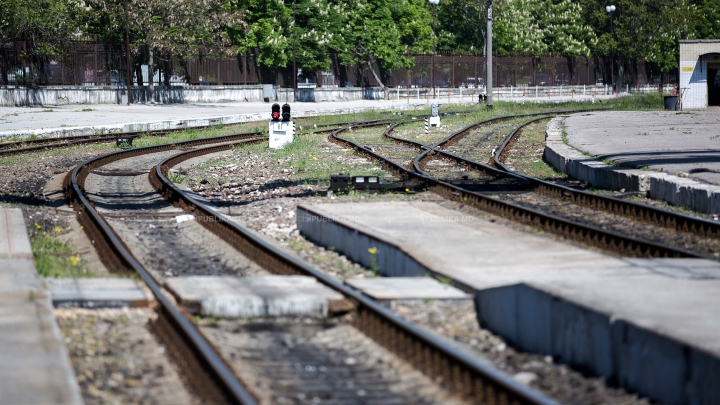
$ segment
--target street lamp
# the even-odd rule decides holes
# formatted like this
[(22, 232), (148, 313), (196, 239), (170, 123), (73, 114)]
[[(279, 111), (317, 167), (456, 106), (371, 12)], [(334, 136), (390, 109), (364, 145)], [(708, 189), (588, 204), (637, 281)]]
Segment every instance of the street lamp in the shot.
[(433, 34), (434, 38), (433, 49), (432, 59), (431, 74), (431, 86), (433, 90), (433, 100), (436, 96), (435, 91), (435, 62), (436, 44), (436, 40), (435, 36), (436, 36), (435, 30), (436, 20), (436, 7), (439, 3), (440, 0), (428, 0), (433, 6)]
[[(606, 11), (610, 16), (611, 34), (614, 38), (613, 21), (613, 15), (612, 13), (616, 10), (616, 6), (614, 5), (609, 5), (605, 7)], [(613, 87), (613, 93), (615, 93), (614, 69), (614, 47), (611, 51), (611, 84)]]

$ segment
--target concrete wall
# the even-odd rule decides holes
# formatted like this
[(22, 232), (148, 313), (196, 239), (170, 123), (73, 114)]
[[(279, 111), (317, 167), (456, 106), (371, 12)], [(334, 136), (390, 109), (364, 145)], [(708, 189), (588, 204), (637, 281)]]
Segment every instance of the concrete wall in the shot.
[(384, 91), (378, 87), (373, 88), (300, 88), (297, 90), (298, 100), (302, 102), (324, 102), (360, 100), (364, 99), (371, 100), (380, 100), (384, 99)]
[(635, 391), (666, 404), (689, 405), (705, 405), (716, 404), (720, 396), (720, 360), (708, 354), (642, 328), (622, 319), (615, 318), (582, 306), (546, 291), (542, 287), (525, 284), (518, 284), (476, 291), (476, 307), (481, 325), (501, 335), (516, 347), (522, 350), (552, 355), (556, 360), (604, 377), (611, 383), (631, 391)]
[[(58, 86), (30, 88), (5, 86), (0, 88), (0, 106), (51, 106), (73, 104), (122, 104), (127, 88), (114, 86)], [(247, 102), (264, 101), (263, 85), (250, 86), (156, 86), (153, 99), (158, 103), (207, 103), (230, 102)], [(300, 88), (298, 92), (298, 100), (306, 102), (329, 102), (367, 99), (374, 100), (384, 99), (384, 93), (381, 88)], [(150, 93), (146, 86), (141, 87), (133, 86), (131, 90), (131, 103), (142, 103), (150, 101)], [(272, 102), (293, 102), (293, 89), (274, 89)]]
[(708, 105), (708, 91), (707, 76), (708, 62), (720, 62), (720, 40), (680, 40), (680, 88), (686, 90), (683, 94), (683, 108), (706, 108)]

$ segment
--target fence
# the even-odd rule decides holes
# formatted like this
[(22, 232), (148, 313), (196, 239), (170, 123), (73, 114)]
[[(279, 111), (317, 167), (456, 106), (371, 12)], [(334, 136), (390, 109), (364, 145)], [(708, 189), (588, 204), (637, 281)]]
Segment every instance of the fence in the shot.
[[(18, 42), (0, 46), (0, 85), (109, 85), (124, 86), (126, 82), (126, 59), (123, 44), (73, 43), (68, 45), (63, 55), (24, 57), (24, 43)], [(147, 66), (148, 52), (144, 51), (132, 57), (132, 84), (146, 84), (150, 80), (158, 84), (175, 85), (245, 85), (265, 83), (288, 87), (293, 85), (292, 68), (272, 68), (259, 65), (257, 48), (233, 58), (220, 60), (203, 58), (187, 61), (156, 56), (158, 69), (151, 79)], [(588, 85), (609, 83), (611, 61), (603, 58), (527, 57), (493, 57), (493, 76), (497, 87)], [(478, 55), (456, 55), (454, 51), (441, 51), (436, 55), (411, 55), (416, 63), (411, 69), (384, 70), (375, 64), (374, 69), (386, 86), (405, 88), (436, 88), (484, 87), (486, 58)], [(367, 66), (342, 66), (337, 55), (331, 55), (331, 68), (326, 72), (301, 72), (297, 77), (300, 87), (362, 87), (379, 85)], [(651, 65), (641, 60), (625, 63), (623, 82), (635, 86), (677, 82), (677, 70), (665, 73), (653, 69)]]

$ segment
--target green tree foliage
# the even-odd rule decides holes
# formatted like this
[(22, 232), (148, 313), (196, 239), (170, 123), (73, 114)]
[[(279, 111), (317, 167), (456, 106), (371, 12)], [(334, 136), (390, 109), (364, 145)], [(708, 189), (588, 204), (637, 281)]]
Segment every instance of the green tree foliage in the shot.
[(240, 23), (242, 15), (223, 0), (174, 0), (171, 6), (164, 0), (85, 0), (88, 8), (96, 17), (109, 22), (107, 28), (117, 33), (124, 31), (126, 21), (132, 34), (131, 45), (136, 53), (143, 46), (148, 46), (150, 50), (166, 56), (170, 55), (184, 59), (205, 55), (221, 54), (232, 55), (237, 54), (237, 48), (233, 46), (227, 29)]
[(692, 37), (695, 31), (696, 7), (688, 0), (620, 0), (612, 2), (616, 7), (616, 11), (610, 14), (605, 9), (609, 2), (602, 0), (581, 0), (586, 22), (595, 28), (598, 39), (591, 51), (596, 55), (616, 58), (622, 67), (624, 61), (640, 58), (653, 63), (661, 70), (666, 71), (678, 66), (678, 54), (679, 40), (683, 34)]
[(62, 45), (69, 40), (82, 38), (83, 34), (81, 25), (86, 10), (74, 0), (0, 0), (0, 42), (20, 41), (25, 43), (25, 56), (31, 57), (43, 55), (59, 54), (62, 49)]
[(544, 41), (545, 36), (543, 31), (540, 27), (539, 22), (535, 16), (537, 13), (535, 6), (534, 0), (510, 0), (496, 13), (495, 26), (498, 34), (495, 41), (496, 47), (501, 54), (542, 55), (548, 53), (548, 47)]
[(341, 33), (340, 58), (343, 63), (351, 66), (366, 65), (374, 76), (377, 82), (383, 87), (382, 81), (373, 67), (377, 63), (384, 69), (412, 66), (413, 60), (405, 56), (409, 53), (428, 53), (432, 48), (434, 41), (428, 6), (424, 0), (349, 0), (345, 7), (345, 21)]
[(720, 5), (717, 0), (694, 0), (693, 3), (696, 11), (695, 30), (695, 37), (703, 39), (720, 39)]
[(544, 43), (550, 53), (571, 57), (585, 56), (590, 57), (591, 49), (598, 41), (593, 30), (582, 17), (582, 7), (571, 0), (545, 0), (534, 3), (533, 13), (542, 32)]
[[(486, 4), (485, 0), (442, 0), (437, 8), (438, 46), (439, 49), (456, 49), (470, 51), (478, 50), (481, 54), (484, 48), (485, 38), (485, 26)], [(494, 3), (495, 10), (502, 5), (499, 0)]]

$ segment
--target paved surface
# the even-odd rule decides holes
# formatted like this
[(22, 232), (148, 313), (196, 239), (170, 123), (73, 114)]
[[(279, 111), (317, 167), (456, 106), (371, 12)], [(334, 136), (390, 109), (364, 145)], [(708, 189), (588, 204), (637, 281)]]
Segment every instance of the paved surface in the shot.
[[(516, 231), (429, 203), (415, 202), (328, 204), (298, 207), (298, 228), (307, 237), (361, 262), (367, 261), (368, 249), (376, 249), (375, 260), (382, 274), (402, 274), (415, 262), (427, 270), (458, 281), (474, 289), (479, 321), (522, 349), (550, 354), (563, 361), (593, 370), (596, 374), (619, 379), (622, 385), (668, 403), (686, 403), (684, 398), (720, 401), (720, 388), (709, 382), (720, 377), (720, 267), (716, 262), (691, 259), (621, 259)], [(716, 368), (696, 369), (704, 361)]]
[(693, 179), (716, 185), (720, 184), (720, 108), (710, 108), (705, 110), (679, 112), (662, 111), (650, 112), (603, 112), (572, 115), (565, 120), (565, 130), (570, 145), (593, 156), (631, 167), (644, 167), (674, 175), (688, 176)]
[(337, 292), (321, 284), (315, 278), (304, 276), (274, 276), (235, 277), (231, 276), (195, 276), (171, 278), (167, 279), (166, 285), (175, 295), (180, 303), (194, 313), (200, 313), (206, 316), (236, 317), (295, 316), (299, 315), (320, 316), (327, 316), (332, 301), (341, 301), (345, 298)]
[[(134, 104), (127, 106), (102, 104), (84, 105), (70, 105), (47, 107), (0, 107), (0, 138), (33, 133), (57, 136), (75, 134), (92, 134), (96, 131), (138, 130), (142, 129), (174, 127), (181, 124), (191, 126), (261, 120), (269, 119), (269, 111), (272, 103), (256, 102), (237, 103), (170, 104), (158, 105)], [(309, 103), (303, 102), (291, 103), (294, 117), (322, 114), (340, 114), (363, 110), (412, 109), (427, 107), (434, 100), (416, 99), (411, 98), (409, 103), (405, 98), (398, 100), (358, 100), (354, 101)], [(566, 96), (516, 98), (511, 100), (517, 102), (544, 102), (589, 101), (592, 96), (577, 96), (572, 97)], [(463, 105), (476, 104), (468, 96), (464, 98), (447, 100), (442, 98), (435, 100), (441, 107), (448, 104)], [(613, 96), (597, 96), (603, 100)]]
[(135, 280), (115, 278), (69, 279), (47, 278), (43, 281), (51, 294), (52, 302), (55, 307), (115, 308), (120, 307), (136, 307), (147, 306), (148, 300), (145, 293)]
[[(9, 221), (0, 222), (0, 234), (12, 234), (14, 244), (0, 256), (0, 403), (19, 405), (55, 405), (66, 404), (78, 405), (83, 403), (79, 388), (59, 331), (48, 294), (43, 290), (41, 281), (35, 269), (31, 258), (22, 258), (23, 250), (15, 250), (14, 246), (29, 246), (21, 211), (17, 209), (0, 208), (0, 218), (9, 217)], [(13, 256), (13, 252), (21, 253), (19, 258)], [(8, 225), (13, 226), (12, 230), (7, 229)]]
[(350, 279), (346, 280), (345, 283), (361, 291), (365, 294), (377, 300), (393, 300), (424, 299), (447, 300), (468, 300), (472, 298), (470, 295), (457, 288), (441, 283), (437, 280), (432, 278), (421, 278), (393, 277), (392, 278)]
[[(0, 136), (34, 130), (68, 129), (74, 127), (109, 127), (132, 123), (149, 123), (163, 121), (177, 121), (189, 119), (225, 117), (244, 115), (251, 115), (244, 120), (269, 119), (271, 103), (255, 102), (246, 103), (190, 104), (176, 104), (154, 105), (131, 104), (130, 106), (110, 105), (70, 105), (47, 108), (39, 107), (0, 107)], [(408, 108), (407, 100), (391, 101), (358, 100), (354, 101), (327, 103), (291, 103), (293, 116), (298, 116), (323, 113), (336, 114), (342, 113), (346, 110)], [(411, 100), (410, 107), (419, 108), (426, 106), (425, 101)]]

